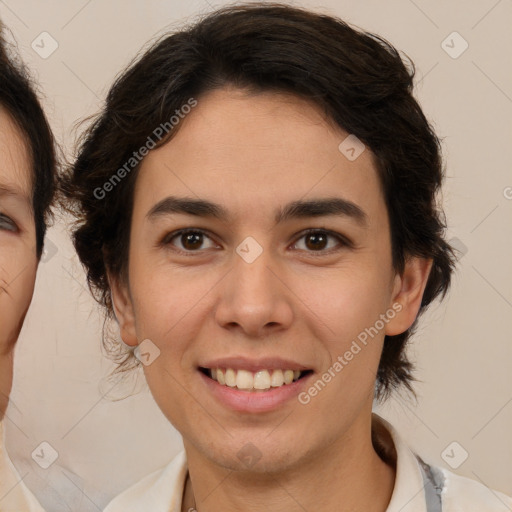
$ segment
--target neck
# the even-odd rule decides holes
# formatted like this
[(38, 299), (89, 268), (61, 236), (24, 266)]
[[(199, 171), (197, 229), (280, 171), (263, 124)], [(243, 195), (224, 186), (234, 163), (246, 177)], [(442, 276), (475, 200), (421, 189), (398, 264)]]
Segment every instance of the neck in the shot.
[(13, 351), (10, 351), (4, 354), (0, 352), (0, 421), (3, 420), (9, 401), (9, 395), (11, 390), (13, 375)]
[(269, 512), (285, 512), (321, 509), (325, 512), (334, 512), (360, 510), (385, 511), (390, 501), (394, 485), (395, 469), (379, 457), (371, 444), (371, 416), (362, 430), (360, 424), (313, 456), (305, 455), (295, 466), (280, 473), (254, 473), (228, 470), (217, 465), (195, 450), (189, 443), (185, 442), (190, 477), (184, 491), (182, 511), (195, 509), (199, 512), (211, 512), (221, 510), (225, 512), (255, 512), (263, 509)]

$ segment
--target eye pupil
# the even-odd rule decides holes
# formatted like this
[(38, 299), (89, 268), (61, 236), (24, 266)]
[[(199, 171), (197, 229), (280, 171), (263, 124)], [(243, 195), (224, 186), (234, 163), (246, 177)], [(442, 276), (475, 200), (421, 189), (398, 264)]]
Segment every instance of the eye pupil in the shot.
[[(306, 240), (307, 240), (306, 245), (307, 245), (309, 249), (316, 250), (322, 249), (324, 248), (327, 241), (327, 237), (325, 234), (321, 233), (315, 233), (307, 235)], [(308, 242), (312, 241), (312, 244)]]
[(190, 233), (183, 234), (182, 237), (182, 245), (187, 249), (196, 249), (201, 246), (202, 242), (202, 236), (204, 236), (200, 233), (194, 232), (188, 232)]

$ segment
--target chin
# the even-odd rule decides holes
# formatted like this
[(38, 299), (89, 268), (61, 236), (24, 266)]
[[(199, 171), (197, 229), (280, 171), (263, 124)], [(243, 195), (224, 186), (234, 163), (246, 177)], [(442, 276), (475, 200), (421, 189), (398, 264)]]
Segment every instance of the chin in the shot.
[(223, 447), (220, 441), (213, 441), (206, 447), (202, 442), (195, 444), (194, 449), (199, 452), (213, 464), (238, 473), (249, 473), (255, 475), (281, 474), (290, 470), (300, 462), (308, 454), (298, 452), (293, 436), (287, 436), (289, 447), (281, 440), (275, 440), (264, 439), (268, 432), (257, 439), (251, 440), (250, 436), (236, 437), (230, 438)]

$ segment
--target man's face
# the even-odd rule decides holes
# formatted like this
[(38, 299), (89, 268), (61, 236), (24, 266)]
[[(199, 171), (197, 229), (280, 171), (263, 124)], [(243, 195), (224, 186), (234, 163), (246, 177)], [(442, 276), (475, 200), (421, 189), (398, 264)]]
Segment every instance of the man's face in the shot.
[[(246, 468), (248, 459), (257, 460), (253, 470), (281, 471), (331, 448), (334, 442), (368, 433), (375, 379), (385, 334), (396, 334), (407, 328), (413, 317), (395, 307), (404, 283), (392, 267), (389, 222), (385, 203), (371, 153), (366, 149), (354, 160), (356, 152), (339, 145), (349, 135), (327, 123), (317, 108), (296, 97), (268, 93), (250, 96), (235, 90), (219, 90), (202, 97), (173, 139), (144, 158), (135, 189), (129, 256), (128, 286), (116, 283), (113, 296), (124, 342), (134, 345), (143, 342), (140, 351), (149, 387), (161, 410), (183, 436), (186, 447), (218, 464), (235, 469)], [(216, 203), (226, 216), (207, 215), (209, 208), (184, 209), (168, 198)], [(302, 371), (300, 379), (283, 385), (282, 378), (296, 378), (288, 370)], [(211, 377), (210, 370), (222, 369), (221, 383)], [(330, 201), (310, 208), (291, 204)], [(327, 371), (322, 384), (310, 390)]]
[(37, 265), (35, 246), (35, 226), (31, 201), (31, 178), (30, 159), (23, 139), (18, 128), (5, 110), (0, 107), (0, 326), (0, 363), (7, 359), (8, 365), (2, 364), (0, 374), (0, 415), (5, 406), (11, 384), (12, 364), (10, 360), (13, 348), (20, 331), (33, 294)]

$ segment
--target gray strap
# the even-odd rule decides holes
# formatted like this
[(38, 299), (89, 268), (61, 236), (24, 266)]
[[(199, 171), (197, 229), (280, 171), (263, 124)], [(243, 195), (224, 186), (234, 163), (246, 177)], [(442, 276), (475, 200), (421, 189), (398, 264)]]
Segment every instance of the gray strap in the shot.
[(441, 495), (444, 485), (444, 477), (442, 473), (438, 468), (428, 465), (416, 454), (423, 477), (426, 500), (426, 504), (427, 512), (442, 512), (442, 502)]

